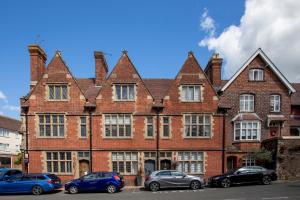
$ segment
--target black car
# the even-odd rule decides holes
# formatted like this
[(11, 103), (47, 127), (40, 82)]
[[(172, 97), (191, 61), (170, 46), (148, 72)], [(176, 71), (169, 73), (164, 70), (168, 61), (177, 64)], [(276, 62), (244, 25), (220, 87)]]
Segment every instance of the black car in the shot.
[(277, 179), (277, 176), (274, 170), (269, 170), (265, 168), (258, 166), (251, 166), (247, 167), (243, 167), (235, 170), (233, 170), (221, 175), (210, 177), (208, 180), (208, 185), (213, 186), (220, 186), (225, 188), (229, 187), (234, 184), (253, 183), (261, 183), (266, 185)]

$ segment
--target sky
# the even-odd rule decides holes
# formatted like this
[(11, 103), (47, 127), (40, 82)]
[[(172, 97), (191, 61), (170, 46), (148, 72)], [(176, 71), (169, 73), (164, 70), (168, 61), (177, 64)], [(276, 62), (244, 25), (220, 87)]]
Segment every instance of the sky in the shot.
[(174, 78), (187, 57), (188, 51), (193, 51), (203, 69), (206, 65), (208, 60), (214, 52), (218, 52), (224, 58), (223, 73), (223, 78), (228, 79), (257, 48), (261, 47), (287, 77), (291, 81), (300, 82), (299, 71), (296, 60), (300, 52), (300, 39), (299, 34), (300, 28), (300, 18), (298, 12), (300, 8), (299, 1), (295, 0), (276, 1), (270, 0), (231, 0), (227, 1), (215, 0), (131, 0), (124, 1), (118, 0), (81, 0), (53, 0), (49, 1), (31, 0), (23, 1), (9, 0), (1, 0), (0, 6), (0, 114), (19, 119), (19, 98), (29, 93), (29, 82), (30, 78), (29, 57), (27, 46), (34, 43), (40, 44), (48, 56), (47, 64), (51, 59), (56, 50), (60, 50), (65, 61), (75, 77), (94, 77), (94, 61), (93, 52), (96, 50), (105, 52), (110, 71), (114, 67), (121, 54), (121, 50), (127, 50), (129, 56), (143, 78)]

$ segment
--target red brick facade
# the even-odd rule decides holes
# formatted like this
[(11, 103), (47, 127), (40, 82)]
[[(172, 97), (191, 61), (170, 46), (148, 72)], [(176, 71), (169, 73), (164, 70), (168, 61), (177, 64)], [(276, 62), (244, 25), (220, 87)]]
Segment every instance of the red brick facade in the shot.
[[(52, 172), (59, 175), (65, 180), (77, 177), (82, 174), (83, 170), (92, 165), (92, 171), (111, 171), (117, 169), (123, 173), (128, 185), (134, 184), (137, 175), (145, 176), (146, 164), (154, 169), (161, 168), (167, 169), (176, 168), (190, 173), (208, 177), (222, 172), (222, 115), (218, 113), (218, 104), (219, 100), (217, 94), (191, 52), (175, 79), (142, 79), (137, 70), (128, 57), (127, 52), (123, 52), (118, 62), (110, 74), (106, 76), (107, 70), (103, 54), (95, 53), (96, 65), (96, 79), (75, 79), (61, 57), (60, 52), (56, 52), (43, 74), (27, 96), (21, 99), (21, 108), (28, 108), (27, 112), (22, 111), (22, 116), (28, 118), (28, 149), (29, 157), (28, 172)], [(190, 90), (193, 98), (197, 98), (196, 101), (183, 101), (183, 90)], [(85, 116), (86, 137), (81, 137), (81, 119)], [(153, 135), (147, 136), (148, 117), (152, 119), (150, 125), (153, 130)], [(118, 100), (118, 94), (127, 95), (135, 94), (133, 98), (126, 95), (127, 100)], [(134, 92), (128, 94), (129, 86), (134, 88)], [(90, 147), (90, 133), (92, 133), (92, 144)], [(117, 91), (117, 86), (121, 86), (122, 92)], [(92, 153), (91, 157), (81, 152)], [(31, 68), (38, 67), (33, 62)], [(116, 118), (118, 125), (113, 125)], [(119, 134), (118, 138), (112, 134)], [(197, 137), (191, 135), (197, 133)], [(95, 110), (89, 111), (90, 107)], [(193, 125), (187, 123), (198, 123)], [(67, 88), (64, 92), (63, 87)], [(92, 118), (90, 122), (90, 113)]]

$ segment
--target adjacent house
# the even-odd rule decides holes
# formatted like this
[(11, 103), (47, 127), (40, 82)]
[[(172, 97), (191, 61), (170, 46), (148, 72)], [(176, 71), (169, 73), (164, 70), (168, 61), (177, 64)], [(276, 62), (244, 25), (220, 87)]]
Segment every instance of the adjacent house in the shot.
[(22, 139), (22, 134), (20, 131), (21, 121), (4, 116), (0, 116), (0, 168), (21, 168), (21, 165), (17, 165), (13, 163), (17, 160), (17, 155), (22, 152), (20, 151)]

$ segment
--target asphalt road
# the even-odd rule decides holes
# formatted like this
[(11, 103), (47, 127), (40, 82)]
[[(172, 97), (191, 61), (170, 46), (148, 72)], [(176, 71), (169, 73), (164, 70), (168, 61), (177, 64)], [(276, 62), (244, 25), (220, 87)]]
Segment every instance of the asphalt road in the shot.
[(300, 200), (300, 181), (296, 182), (280, 183), (274, 183), (271, 185), (250, 185), (236, 186), (229, 188), (206, 188), (199, 190), (194, 191), (186, 189), (180, 190), (172, 190), (174, 189), (160, 191), (156, 192), (144, 191), (140, 189), (125, 189), (120, 192), (115, 194), (99, 193), (84, 193), (73, 195), (68, 194), (63, 191), (58, 192), (49, 194), (45, 194), (40, 196), (26, 195), (0, 195), (0, 200), (47, 200), (97, 200), (101, 199), (106, 200), (146, 200), (150, 199), (163, 200), (198, 200), (202, 199), (209, 200), (286, 200), (284, 199), (293, 200)]

